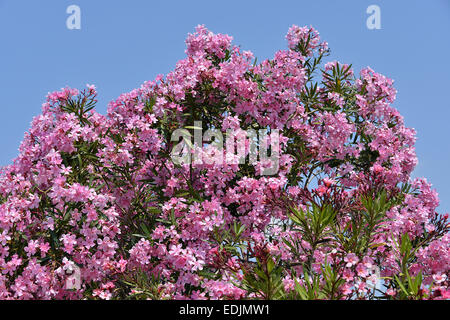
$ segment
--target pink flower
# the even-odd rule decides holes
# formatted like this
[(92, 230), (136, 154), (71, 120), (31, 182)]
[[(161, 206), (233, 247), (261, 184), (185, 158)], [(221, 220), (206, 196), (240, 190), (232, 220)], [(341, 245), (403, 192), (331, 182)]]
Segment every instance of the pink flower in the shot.
[(386, 292), (387, 295), (390, 296), (395, 296), (397, 294), (396, 290), (392, 289), (393, 288), (389, 288)]
[(96, 87), (97, 86), (88, 84), (86, 85), (89, 90), (91, 94), (95, 94), (96, 92)]
[(112, 295), (108, 290), (98, 289), (94, 289), (93, 292), (93, 296), (96, 296), (100, 298), (101, 299), (106, 300), (110, 300), (112, 296)]
[(350, 295), (353, 291), (352, 288), (352, 284), (347, 283), (342, 286), (341, 285), (342, 294), (346, 295)]
[(346, 267), (349, 268), (350, 268), (355, 265), (359, 262), (359, 258), (353, 253), (349, 253), (344, 259), (344, 260), (346, 263)]
[(50, 247), (49, 243), (45, 242), (41, 242), (39, 245), (39, 248), (41, 252), (41, 257), (44, 257), (48, 251), (49, 251)]
[(174, 263), (175, 268), (180, 269), (181, 269), (185, 266), (187, 261), (186, 257), (182, 256), (179, 256), (175, 258)]
[(71, 274), (74, 270), (76, 266), (73, 262), (69, 260), (65, 257), (64, 257), (62, 262), (63, 264), (63, 270), (67, 272), (65, 273)]
[(329, 189), (326, 186), (322, 185), (320, 186), (319, 186), (316, 190), (319, 196), (323, 196), (325, 194), (329, 193)]
[(73, 253), (74, 247), (77, 243), (76, 238), (76, 236), (72, 234), (66, 234), (61, 237), (61, 241), (62, 241), (64, 246), (64, 250), (66, 253), (71, 254)]
[(354, 273), (349, 269), (345, 269), (342, 274), (342, 278), (348, 282), (353, 281), (354, 279)]
[[(368, 271), (365, 265), (361, 263), (359, 263), (359, 265), (358, 263), (356, 267), (356, 271), (358, 275), (358, 276), (363, 277), (367, 277), (368, 275)], [(348, 264), (347, 265), (348, 267)]]
[(37, 240), (30, 240), (24, 250), (27, 252), (27, 256), (29, 257), (35, 254), (37, 249), (39, 246), (39, 244)]
[(4, 230), (0, 235), (0, 241), (1, 245), (5, 246), (6, 245), (7, 241), (11, 240), (11, 238), (6, 230)]
[(438, 284), (444, 282), (447, 278), (446, 274), (433, 274), (433, 277), (434, 281)]
[(329, 188), (337, 183), (336, 182), (336, 181), (332, 179), (326, 178), (324, 178), (323, 181), (324, 185), (328, 188)]

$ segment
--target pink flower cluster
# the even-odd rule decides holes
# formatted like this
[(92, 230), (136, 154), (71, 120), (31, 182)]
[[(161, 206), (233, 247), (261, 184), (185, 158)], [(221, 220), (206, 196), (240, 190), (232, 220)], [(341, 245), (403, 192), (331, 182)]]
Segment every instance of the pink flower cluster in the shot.
[[(97, 190), (88, 183), (82, 184), (69, 175), (72, 169), (67, 162), (79, 149), (79, 145), (96, 142), (104, 129), (101, 125), (105, 118), (95, 113), (90, 114), (90, 126), (83, 126), (73, 113), (64, 112), (60, 106), (69, 102), (79, 91), (66, 88), (59, 92), (49, 94), (47, 102), (43, 106), (43, 114), (35, 118), (20, 148), (20, 155), (11, 166), (4, 168), (0, 180), (0, 193), (3, 200), (0, 206), (0, 230), (2, 230), (2, 244), (0, 258), (0, 298), (5, 299), (45, 299), (74, 297), (81, 298), (85, 284), (76, 292), (64, 289), (66, 277), (77, 267), (81, 270), (82, 282), (101, 282), (107, 275), (111, 264), (115, 263), (118, 245), (116, 238), (120, 231), (118, 216), (109, 193)], [(85, 94), (96, 96), (95, 92)]]

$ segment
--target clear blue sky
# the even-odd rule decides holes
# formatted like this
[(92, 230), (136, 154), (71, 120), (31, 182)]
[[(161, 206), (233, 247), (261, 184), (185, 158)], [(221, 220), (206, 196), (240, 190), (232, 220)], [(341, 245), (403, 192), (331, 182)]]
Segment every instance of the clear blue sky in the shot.
[[(272, 56), (275, 51), (286, 47), (285, 35), (290, 25), (313, 25), (330, 45), (332, 52), (330, 59), (353, 64), (356, 72), (366, 65), (394, 79), (398, 93), (395, 105), (404, 116), (407, 125), (416, 129), (418, 133), (417, 149), (419, 164), (413, 176), (425, 176), (439, 192), (441, 200), (440, 212), (450, 212), (449, 166), (450, 162), (450, 53), (450, 0), (395, 0), (351, 0), (335, 1), (331, 0), (255, 1), (242, 0), (214, 1), (160, 1), (42, 0), (38, 1), (0, 0), (0, 151), (0, 165), (8, 165), (16, 155), (19, 144), (33, 117), (39, 113), (46, 94), (67, 85), (80, 88), (87, 83), (95, 84), (100, 92), (98, 111), (105, 114), (107, 103), (121, 94), (139, 86), (143, 81), (152, 80), (157, 74), (170, 72), (178, 60), (184, 57), (185, 37), (197, 24), (204, 24), (214, 32), (230, 34), (244, 49), (253, 51), (261, 60)], [(66, 25), (66, 8), (73, 3), (81, 7), (81, 30), (67, 30)], [(369, 30), (366, 26), (366, 7), (376, 3), (381, 9), (381, 30)]]

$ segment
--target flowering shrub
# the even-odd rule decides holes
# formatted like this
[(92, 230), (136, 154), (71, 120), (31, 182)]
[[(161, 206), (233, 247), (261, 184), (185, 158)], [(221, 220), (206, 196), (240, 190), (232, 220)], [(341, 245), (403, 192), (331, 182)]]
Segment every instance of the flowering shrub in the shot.
[[(94, 111), (97, 92), (93, 85), (82, 91), (68, 88), (49, 94), (41, 115), (35, 118), (20, 147), (20, 154), (13, 164), (2, 169), (0, 180), (0, 299), (445, 299), (449, 298), (449, 277), (450, 266), (448, 217), (437, 214), (438, 196), (425, 179), (409, 179), (417, 161), (414, 149), (415, 131), (404, 126), (403, 118), (392, 106), (396, 93), (391, 80), (367, 67), (356, 77), (350, 65), (325, 61), (330, 51), (313, 28), (292, 26), (287, 35), (288, 50), (277, 51), (272, 59), (258, 63), (251, 53), (233, 45), (231, 37), (212, 33), (200, 25), (187, 39), (187, 58), (177, 63), (174, 71), (121, 96), (110, 104), (106, 117)], [(269, 132), (278, 131), (280, 143), (279, 167), (275, 175), (263, 175), (264, 161), (242, 163), (238, 161), (186, 163), (175, 163), (172, 157), (174, 130), (181, 128), (191, 135), (195, 121), (200, 121), (203, 130), (251, 129)], [(224, 151), (205, 141), (201, 147), (217, 154)], [(74, 271), (79, 272), (79, 285), (67, 283)], [(249, 156), (248, 143), (244, 154)]]

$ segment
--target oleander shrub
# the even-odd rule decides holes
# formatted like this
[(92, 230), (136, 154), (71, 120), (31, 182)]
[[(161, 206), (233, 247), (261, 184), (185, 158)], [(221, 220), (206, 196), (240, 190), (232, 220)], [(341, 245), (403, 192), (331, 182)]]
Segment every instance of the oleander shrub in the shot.
[[(121, 96), (110, 104), (106, 116), (95, 112), (97, 91), (92, 85), (81, 91), (69, 88), (49, 94), (40, 115), (35, 118), (20, 147), (20, 155), (0, 173), (0, 299), (449, 299), (449, 216), (437, 214), (438, 196), (426, 180), (409, 178), (418, 160), (414, 150), (415, 130), (405, 127), (403, 118), (393, 106), (396, 93), (392, 80), (366, 67), (356, 76), (351, 66), (329, 59), (330, 51), (314, 28), (292, 26), (287, 33), (288, 48), (275, 53), (274, 58), (259, 62), (252, 54), (233, 44), (230, 36), (212, 33), (201, 25), (187, 38), (186, 58), (178, 62), (173, 71)], [(230, 138), (229, 132), (253, 131), (268, 134), (255, 145), (277, 156), (276, 170), (266, 175), (264, 169), (273, 164), (260, 157), (250, 162), (252, 139), (245, 140), (244, 161), (225, 153), (225, 149), (207, 140), (194, 145), (188, 140), (199, 131), (215, 130)], [(176, 144), (183, 144), (184, 155), (199, 154), (204, 161), (176, 162), (173, 151)], [(206, 161), (208, 155), (220, 155), (227, 161)], [(185, 132), (180, 141), (172, 138), (176, 129)], [(278, 149), (271, 145), (275, 131), (278, 135)]]

